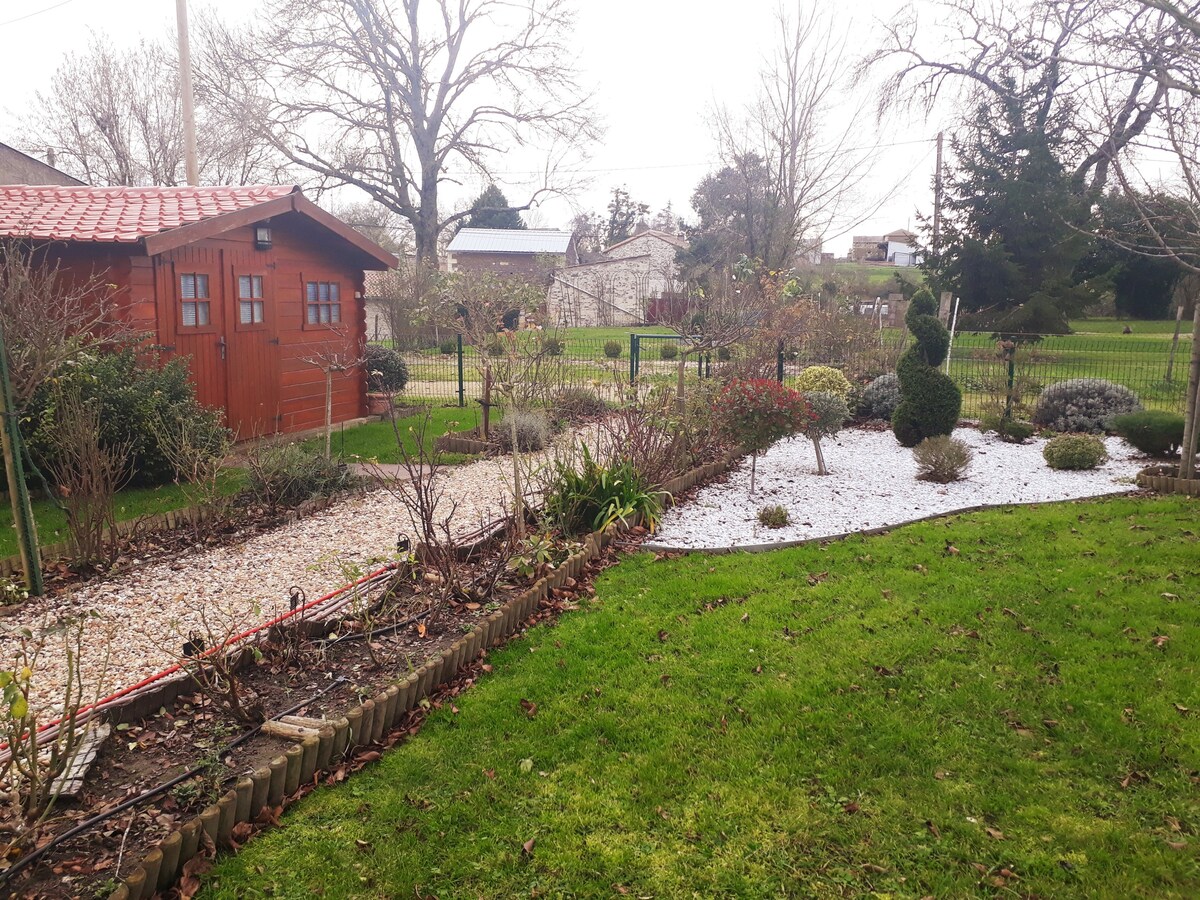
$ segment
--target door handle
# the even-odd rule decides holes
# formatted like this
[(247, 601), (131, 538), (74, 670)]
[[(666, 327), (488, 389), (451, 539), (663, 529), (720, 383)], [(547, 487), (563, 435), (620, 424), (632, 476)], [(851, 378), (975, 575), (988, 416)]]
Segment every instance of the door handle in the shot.
[(220, 350), (220, 356), (222, 361), (226, 360), (227, 344), (226, 339), (224, 335), (221, 335), (218, 341), (218, 346)]

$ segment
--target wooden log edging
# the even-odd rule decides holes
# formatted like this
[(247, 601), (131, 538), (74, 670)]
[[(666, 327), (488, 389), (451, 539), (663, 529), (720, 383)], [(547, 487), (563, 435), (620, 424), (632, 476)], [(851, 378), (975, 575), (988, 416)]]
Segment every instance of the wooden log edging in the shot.
[(1136, 478), (1139, 487), (1161, 493), (1176, 493), (1192, 496), (1200, 496), (1200, 478), (1185, 479), (1178, 477), (1178, 466), (1159, 465), (1146, 468), (1140, 471)]
[[(399, 676), (375, 695), (337, 717), (330, 717), (321, 732), (290, 745), (268, 765), (238, 776), (235, 786), (210, 806), (153, 845), (111, 894), (109, 900), (148, 900), (160, 891), (165, 892), (178, 881), (187, 862), (208, 850), (209, 843), (200, 836), (205, 833), (218, 850), (230, 848), (229, 838), (237, 824), (256, 821), (265, 806), (290, 806), (321, 774), (330, 772), (357, 747), (380, 744), (422, 699), (455, 680), (461, 667), (472, 663), (490, 648), (502, 645), (534, 615), (541, 603), (568, 580), (581, 574), (588, 563), (602, 555), (625, 529), (616, 523), (586, 536), (580, 549), (554, 571), (486, 617), (477, 621), (471, 631), (411, 673)], [(690, 471), (663, 486), (663, 493), (675, 495), (725, 470), (737, 458), (732, 456)]]
[(495, 444), (453, 433), (448, 433), (435, 438), (435, 448), (442, 452), (450, 452), (474, 455), (496, 455), (499, 451), (499, 447)]

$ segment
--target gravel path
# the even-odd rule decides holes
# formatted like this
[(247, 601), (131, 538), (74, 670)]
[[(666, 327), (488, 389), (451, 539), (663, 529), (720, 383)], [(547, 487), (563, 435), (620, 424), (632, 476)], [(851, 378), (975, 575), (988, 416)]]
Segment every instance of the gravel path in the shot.
[[(822, 444), (829, 476), (818, 477), (812, 442), (799, 438), (781, 442), (757, 460), (757, 493), (749, 495), (750, 459), (741, 462), (726, 483), (704, 487), (693, 501), (667, 512), (653, 541), (643, 545), (647, 548), (715, 549), (801, 541), (890, 526), (980, 505), (1044, 502), (1134, 491), (1133, 477), (1147, 462), (1117, 438), (1106, 439), (1110, 460), (1095, 471), (1069, 472), (1050, 470), (1041, 454), (1046, 440), (1036, 439), (1025, 445), (1007, 444), (973, 429), (959, 429), (954, 433), (976, 451), (964, 481), (942, 485), (917, 480), (912, 452), (900, 446), (891, 433), (851, 429)], [(757, 523), (757, 511), (769, 504), (782, 504), (791, 514), (791, 525), (771, 530)]]
[[(57, 622), (96, 611), (97, 617), (86, 619), (89, 639), (82, 656), (86, 702), (166, 668), (191, 629), (205, 631), (202, 618), (206, 616), (213, 632), (228, 635), (250, 628), (289, 609), (289, 587), (299, 585), (311, 601), (370, 571), (374, 562), (393, 558), (399, 533), (416, 534), (403, 505), (386, 490), (379, 489), (335, 503), (328, 509), (238, 543), (193, 551), (169, 560), (148, 564), (108, 580), (90, 583), (56, 597), (32, 600), (0, 620), (0, 668), (11, 665), (23, 628), (38, 636)], [(444, 470), (443, 510), (454, 504), (453, 532), (468, 534), (511, 508), (511, 457), (502, 456)], [(60, 702), (65, 670), (61, 640), (50, 641), (36, 669), (35, 701), (53, 706)], [(523, 457), (528, 472), (556, 450)], [(570, 446), (572, 435), (563, 435), (555, 447)]]

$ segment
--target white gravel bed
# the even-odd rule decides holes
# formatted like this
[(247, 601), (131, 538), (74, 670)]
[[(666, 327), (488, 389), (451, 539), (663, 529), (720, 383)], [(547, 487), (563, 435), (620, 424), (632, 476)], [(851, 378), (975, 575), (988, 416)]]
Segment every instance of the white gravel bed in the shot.
[[(237, 634), (288, 610), (290, 587), (298, 584), (310, 602), (373, 570), (377, 562), (394, 559), (399, 533), (417, 534), (401, 502), (384, 489), (375, 489), (362, 496), (347, 498), (320, 512), (239, 542), (212, 548), (201, 548), (165, 561), (148, 564), (112, 578), (83, 585), (58, 597), (34, 599), (0, 620), (0, 669), (11, 666), (23, 628), (38, 636), (59, 621), (95, 612), (99, 615), (86, 620), (88, 640), (81, 657), (86, 701), (105, 696), (169, 666), (190, 631)], [(512, 457), (503, 456), (445, 469), (441, 511), (455, 503), (452, 530), (457, 535), (469, 534), (512, 508)], [(66, 673), (61, 639), (51, 639), (36, 668), (34, 701), (58, 707)], [(530, 472), (550, 452), (524, 455), (522, 469)], [(569, 445), (574, 438), (592, 439), (589, 431), (561, 437), (556, 446)]]
[[(821, 443), (829, 476), (816, 476), (816, 458), (811, 442), (800, 437), (782, 441), (757, 459), (756, 494), (749, 494), (750, 458), (743, 459), (726, 483), (703, 487), (694, 500), (667, 511), (653, 540), (645, 548), (716, 549), (796, 542), (886, 527), (981, 505), (1036, 503), (1134, 491), (1134, 476), (1147, 462), (1118, 438), (1105, 439), (1110, 461), (1093, 471), (1056, 471), (1047, 466), (1042, 455), (1045, 439), (1035, 439), (1024, 445), (1009, 444), (973, 429), (957, 429), (954, 434), (973, 448), (975, 455), (963, 481), (943, 485), (917, 480), (913, 452), (900, 446), (891, 432), (851, 429)], [(788, 509), (792, 523), (778, 530), (759, 525), (757, 511), (773, 503)]]

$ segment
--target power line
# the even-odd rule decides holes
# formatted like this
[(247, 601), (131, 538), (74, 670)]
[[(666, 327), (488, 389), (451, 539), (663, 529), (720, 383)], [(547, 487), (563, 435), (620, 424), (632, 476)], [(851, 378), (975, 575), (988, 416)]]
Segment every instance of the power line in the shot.
[(59, 8), (75, 1), (73, 0), (60, 0), (60, 2), (52, 5), (0, 23), (0, 27), (4, 27), (10, 25), (15, 24)]

